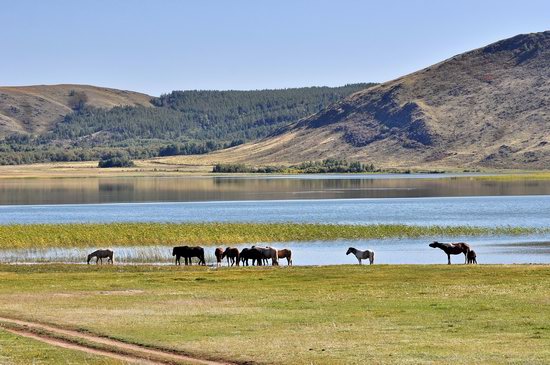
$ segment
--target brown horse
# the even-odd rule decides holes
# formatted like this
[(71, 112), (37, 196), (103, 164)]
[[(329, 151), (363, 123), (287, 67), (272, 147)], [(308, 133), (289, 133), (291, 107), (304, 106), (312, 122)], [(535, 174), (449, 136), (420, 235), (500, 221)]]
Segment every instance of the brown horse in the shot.
[(113, 251), (108, 249), (104, 249), (102, 250), (97, 250), (93, 252), (87, 256), (87, 264), (89, 264), (92, 258), (96, 256), (96, 265), (100, 261), (102, 265), (102, 259), (104, 258), (108, 258), (107, 263), (109, 263), (113, 264)]
[(222, 264), (223, 254), (224, 252), (222, 248), (216, 248), (215, 251), (215, 255), (217, 263), (217, 265), (219, 268)]
[(233, 266), (236, 262), (236, 266), (239, 266), (240, 256), (239, 251), (237, 248), (227, 247), (223, 253), (222, 255), (222, 259), (225, 257), (227, 257), (228, 266)]
[(477, 256), (475, 251), (474, 250), (470, 250), (467, 255), (467, 258), (468, 264), (477, 264)]
[(457, 255), (463, 253), (465, 257), (465, 265), (467, 262), (467, 256), (471, 249), (469, 245), (465, 243), (441, 243), (436, 241), (428, 245), (433, 248), (438, 248), (442, 250), (447, 254), (448, 258), (448, 263), (450, 266), (451, 262), (450, 255)]
[(287, 263), (290, 267), (292, 264), (292, 251), (289, 249), (282, 249), (277, 251), (278, 257), (278, 259), (282, 259), (285, 258), (287, 259)]

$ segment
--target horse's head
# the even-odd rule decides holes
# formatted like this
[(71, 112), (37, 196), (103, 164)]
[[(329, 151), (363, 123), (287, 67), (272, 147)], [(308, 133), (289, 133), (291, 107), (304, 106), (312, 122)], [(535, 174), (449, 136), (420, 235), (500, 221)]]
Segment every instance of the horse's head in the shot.
[(174, 247), (172, 252), (172, 256), (175, 256), (176, 255), (177, 247)]
[(89, 264), (92, 257), (92, 256), (90, 253), (87, 257), (87, 264)]
[(222, 254), (222, 259), (226, 257), (230, 252), (230, 249), (232, 248), (228, 247), (227, 247)]
[(429, 244), (429, 246), (433, 248), (437, 248), (440, 244), (439, 242), (435, 241), (434, 242)]
[(355, 249), (351, 247), (349, 247), (346, 253), (346, 255), (350, 255), (348, 254), (353, 253), (355, 252)]

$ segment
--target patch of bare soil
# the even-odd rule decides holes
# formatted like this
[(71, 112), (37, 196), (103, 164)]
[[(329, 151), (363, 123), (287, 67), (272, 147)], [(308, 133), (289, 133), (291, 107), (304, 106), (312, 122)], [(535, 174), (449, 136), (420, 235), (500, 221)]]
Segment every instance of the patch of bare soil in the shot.
[(187, 355), (174, 351), (160, 349), (142, 346), (92, 334), (63, 328), (51, 325), (5, 317), (0, 317), (0, 326), (11, 333), (40, 341), (52, 345), (68, 349), (82, 351), (90, 354), (104, 356), (132, 363), (153, 365), (166, 364), (194, 364), (217, 365), (229, 365), (235, 363), (218, 360), (210, 360)]

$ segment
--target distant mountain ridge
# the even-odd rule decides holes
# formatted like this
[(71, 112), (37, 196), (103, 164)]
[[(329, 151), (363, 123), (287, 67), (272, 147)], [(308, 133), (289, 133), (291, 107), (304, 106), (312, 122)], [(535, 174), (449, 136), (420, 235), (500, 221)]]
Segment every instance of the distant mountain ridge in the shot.
[(334, 157), (371, 162), (378, 166), (405, 167), (416, 166), (521, 168), (550, 169), (550, 31), (520, 35), (471, 51), (458, 55), (414, 73), (353, 94), (320, 112), (288, 126), (262, 141), (241, 146), (209, 156), (211, 160), (263, 163), (279, 162), (290, 163)]

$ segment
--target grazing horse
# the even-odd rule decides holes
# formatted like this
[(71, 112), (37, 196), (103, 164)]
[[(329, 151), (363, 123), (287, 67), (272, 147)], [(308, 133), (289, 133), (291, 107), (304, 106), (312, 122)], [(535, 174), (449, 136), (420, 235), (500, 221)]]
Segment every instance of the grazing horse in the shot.
[(467, 262), (467, 256), (471, 249), (469, 245), (465, 243), (441, 243), (436, 241), (428, 245), (433, 248), (438, 248), (442, 250), (447, 254), (448, 258), (448, 264), (451, 265), (451, 260), (450, 255), (457, 255), (463, 253), (465, 257), (465, 265)]
[(255, 262), (258, 262), (258, 266), (262, 266), (262, 258), (263, 256), (257, 248), (243, 248), (240, 253), (240, 258), (244, 267), (245, 263), (247, 267), (249, 264), (248, 260), (252, 260), (252, 265), (255, 265)]
[(175, 263), (177, 265), (181, 265), (180, 258), (184, 257), (185, 261), (185, 265), (192, 265), (192, 257), (197, 257), (199, 260), (199, 265), (206, 265), (205, 260), (204, 253), (204, 249), (199, 246), (192, 247), (186, 246), (178, 246), (173, 248), (172, 256), (176, 256)]
[(233, 266), (236, 262), (236, 266), (239, 266), (240, 256), (239, 251), (237, 248), (227, 247), (223, 253), (222, 255), (222, 259), (225, 257), (227, 257), (228, 266)]
[(219, 268), (222, 264), (223, 254), (224, 252), (222, 248), (216, 248), (215, 251), (215, 255), (217, 263), (217, 265)]
[(285, 258), (287, 259), (287, 263), (290, 267), (292, 264), (292, 251), (289, 249), (282, 249), (277, 251), (278, 259), (282, 259)]
[(262, 264), (262, 260), (267, 260), (271, 259), (272, 263), (273, 266), (277, 266), (279, 265), (278, 260), (278, 251), (275, 249), (271, 247), (264, 247), (266, 248), (260, 247), (252, 246), (252, 250), (253, 249), (259, 250), (261, 259), (257, 261), (259, 266), (263, 265)]
[(477, 264), (477, 256), (475, 251), (474, 250), (470, 250), (467, 254), (467, 258), (468, 264)]
[(108, 258), (107, 263), (109, 263), (113, 264), (113, 251), (108, 249), (101, 249), (95, 251), (91, 253), (87, 256), (87, 264), (89, 264), (92, 258), (96, 256), (96, 263), (97, 265), (100, 260), (102, 265), (102, 259), (104, 258)]
[(358, 260), (358, 261), (361, 266), (363, 258), (364, 259), (368, 259), (371, 266), (374, 262), (374, 251), (366, 250), (362, 251), (354, 248), (353, 247), (349, 247), (345, 255), (350, 255), (348, 254), (353, 253)]

